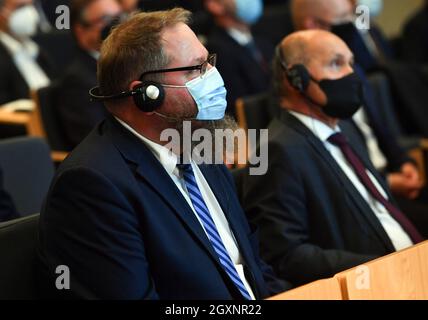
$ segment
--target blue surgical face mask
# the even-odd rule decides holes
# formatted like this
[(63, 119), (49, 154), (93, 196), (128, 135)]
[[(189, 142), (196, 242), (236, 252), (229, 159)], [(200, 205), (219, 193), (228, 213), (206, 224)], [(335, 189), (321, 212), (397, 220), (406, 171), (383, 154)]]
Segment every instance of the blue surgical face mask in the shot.
[(261, 0), (235, 0), (236, 6), (236, 14), (238, 18), (239, 19), (243, 22), (247, 24), (251, 25), (257, 22), (263, 12), (263, 1)]
[(225, 112), (227, 106), (226, 97), (227, 92), (222, 78), (217, 68), (213, 67), (202, 76), (187, 82), (184, 86), (167, 85), (163, 85), (164, 87), (179, 88), (187, 88), (196, 103), (198, 109), (198, 113), (195, 120), (219, 120), (224, 118)]

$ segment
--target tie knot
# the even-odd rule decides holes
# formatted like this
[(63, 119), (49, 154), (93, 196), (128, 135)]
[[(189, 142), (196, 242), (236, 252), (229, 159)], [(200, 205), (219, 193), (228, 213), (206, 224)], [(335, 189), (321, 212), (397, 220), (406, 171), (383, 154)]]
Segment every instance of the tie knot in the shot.
[(347, 144), (347, 140), (345, 136), (341, 133), (336, 133), (332, 135), (328, 138), (328, 140), (329, 142), (335, 145), (340, 147), (348, 145)]
[(192, 168), (191, 164), (177, 164), (177, 167), (181, 172), (186, 173), (191, 173), (193, 171)]

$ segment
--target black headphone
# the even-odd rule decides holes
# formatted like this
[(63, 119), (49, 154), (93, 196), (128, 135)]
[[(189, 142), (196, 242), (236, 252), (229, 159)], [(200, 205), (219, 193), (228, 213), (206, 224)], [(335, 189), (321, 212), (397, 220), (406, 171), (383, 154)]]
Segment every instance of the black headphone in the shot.
[(302, 93), (306, 92), (312, 78), (309, 72), (306, 67), (302, 64), (297, 64), (289, 67), (285, 61), (279, 44), (276, 48), (276, 54), (280, 62), (282, 67), (285, 71), (286, 76), (291, 86), (297, 90)]
[(161, 106), (165, 98), (165, 90), (161, 85), (156, 82), (152, 81), (145, 81), (140, 84), (136, 85), (132, 90), (128, 91), (124, 91), (120, 93), (111, 95), (101, 95), (99, 86), (92, 88), (89, 92), (92, 101), (104, 101), (111, 100), (120, 99), (132, 96), (135, 104), (138, 108), (144, 112), (151, 112), (155, 110)]

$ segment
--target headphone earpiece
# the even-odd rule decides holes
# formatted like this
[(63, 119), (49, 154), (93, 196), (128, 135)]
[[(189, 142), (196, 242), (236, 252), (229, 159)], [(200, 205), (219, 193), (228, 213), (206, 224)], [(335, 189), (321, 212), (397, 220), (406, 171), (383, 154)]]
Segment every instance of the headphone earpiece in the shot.
[(164, 100), (165, 96), (165, 92), (163, 87), (157, 83), (152, 81), (146, 81), (134, 87), (131, 92), (135, 105), (141, 110), (145, 112), (151, 112), (161, 106)]
[(286, 72), (287, 78), (291, 86), (297, 90), (302, 93), (305, 93), (310, 83), (311, 77), (306, 67), (302, 64), (297, 64), (286, 70)]
[(91, 96), (91, 101), (104, 101), (127, 98), (128, 97), (132, 97), (135, 104), (138, 108), (144, 112), (151, 112), (160, 107), (165, 99), (165, 91), (163, 86), (153, 81), (145, 81), (135, 86), (129, 91), (124, 91), (116, 94), (108, 95), (101, 95), (99, 86), (92, 88), (89, 92), (90, 98)]

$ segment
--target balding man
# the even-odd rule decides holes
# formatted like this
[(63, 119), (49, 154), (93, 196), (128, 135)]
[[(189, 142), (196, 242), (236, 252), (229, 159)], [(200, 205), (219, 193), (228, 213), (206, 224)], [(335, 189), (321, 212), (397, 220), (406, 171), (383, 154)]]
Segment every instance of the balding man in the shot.
[(273, 266), (278, 275), (296, 284), (301, 284), (322, 278), (330, 277), (338, 272), (394, 251), (408, 247), (422, 240), (422, 236), (396, 206), (387, 186), (368, 158), (364, 144), (351, 126), (344, 122), (340, 127), (339, 120), (350, 118), (358, 109), (362, 100), (361, 83), (353, 68), (353, 55), (343, 41), (333, 34), (323, 31), (301, 31), (286, 37), (278, 48), (274, 63), (275, 73), (274, 82), (278, 90), (281, 112), (279, 118), (272, 121), (269, 127), (268, 149), (269, 153), (269, 168), (266, 176), (246, 176), (244, 183), (244, 207), (250, 219), (260, 227), (262, 256)]
[[(348, 45), (352, 51), (357, 62), (355, 69), (363, 81), (365, 96), (363, 107), (352, 117), (360, 134), (364, 138), (372, 162), (377, 170), (386, 176), (392, 192), (397, 196), (401, 206), (408, 208), (413, 220), (423, 225), (423, 232), (428, 229), (428, 225), (423, 215), (418, 212), (424, 210), (423, 205), (415, 205), (407, 199), (413, 200), (419, 196), (422, 186), (419, 173), (413, 161), (398, 144), (398, 139), (384, 122), (374, 99), (372, 90), (361, 67), (365, 65), (369, 53), (363, 39), (353, 24), (354, 14), (354, 7), (349, 0), (293, 0), (292, 5), (293, 20), (296, 30), (302, 30), (321, 29), (331, 31), (340, 36)], [(361, 35), (367, 36), (367, 34), (361, 31)]]

